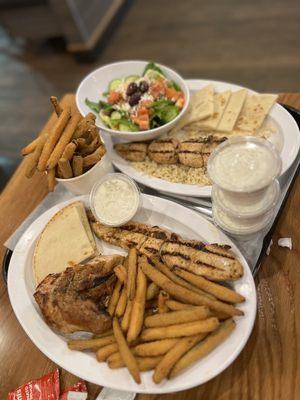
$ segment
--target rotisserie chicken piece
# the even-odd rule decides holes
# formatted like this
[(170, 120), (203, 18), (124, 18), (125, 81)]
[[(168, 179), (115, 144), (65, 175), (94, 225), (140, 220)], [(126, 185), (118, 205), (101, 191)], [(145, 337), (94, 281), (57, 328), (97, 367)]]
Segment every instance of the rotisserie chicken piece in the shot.
[(111, 318), (106, 311), (108, 300), (113, 290), (116, 278), (113, 272), (113, 268), (123, 262), (123, 257), (118, 255), (100, 255), (93, 258), (89, 263), (75, 265), (60, 273), (54, 274), (49, 274), (38, 286), (34, 296), (47, 323), (62, 333), (70, 333), (78, 331), (87, 331), (95, 334), (99, 334), (107, 330), (111, 327)]

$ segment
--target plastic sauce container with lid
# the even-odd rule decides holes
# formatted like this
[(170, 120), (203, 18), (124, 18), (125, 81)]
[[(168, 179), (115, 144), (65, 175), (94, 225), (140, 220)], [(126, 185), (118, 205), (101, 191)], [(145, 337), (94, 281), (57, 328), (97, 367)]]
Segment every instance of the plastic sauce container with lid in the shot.
[(213, 183), (225, 190), (240, 193), (247, 193), (257, 191), (266, 187), (280, 174), (282, 164), (281, 159), (276, 149), (270, 142), (264, 139), (248, 136), (231, 138), (226, 141), (217, 147), (210, 156), (208, 161), (207, 168), (208, 174)]
[(112, 173), (114, 174), (109, 174), (104, 177), (94, 185), (90, 195), (90, 203), (91, 209), (96, 219), (103, 224), (110, 226), (120, 226), (126, 223), (132, 219), (138, 210), (140, 205), (140, 192), (134, 181), (126, 175), (119, 173)]
[(213, 202), (212, 212), (213, 210), (213, 219), (216, 224), (222, 229), (230, 234), (230, 235), (237, 236), (241, 239), (247, 240), (250, 236), (262, 230), (268, 226), (272, 220), (274, 216), (274, 211), (272, 210), (269, 211), (262, 216), (255, 217), (251, 218), (247, 218), (235, 217), (225, 212)]
[(280, 192), (280, 187), (279, 182), (275, 179), (270, 185), (265, 188), (258, 191), (247, 193), (237, 193), (226, 191), (215, 185), (212, 187), (212, 198), (214, 203), (225, 212), (234, 217), (249, 218), (260, 216), (267, 212), (277, 204)]

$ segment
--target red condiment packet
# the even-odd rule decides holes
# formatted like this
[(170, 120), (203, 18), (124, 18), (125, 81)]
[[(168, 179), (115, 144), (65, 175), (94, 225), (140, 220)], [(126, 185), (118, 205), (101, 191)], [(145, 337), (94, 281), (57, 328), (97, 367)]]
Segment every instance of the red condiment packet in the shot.
[(75, 393), (73, 392), (87, 393), (87, 389), (86, 385), (84, 381), (79, 381), (74, 385), (70, 387), (61, 394), (60, 400), (68, 400), (68, 396), (71, 392)]
[(57, 368), (56, 370), (38, 379), (33, 380), (19, 387), (13, 391), (8, 394), (7, 400), (59, 400), (59, 371)]

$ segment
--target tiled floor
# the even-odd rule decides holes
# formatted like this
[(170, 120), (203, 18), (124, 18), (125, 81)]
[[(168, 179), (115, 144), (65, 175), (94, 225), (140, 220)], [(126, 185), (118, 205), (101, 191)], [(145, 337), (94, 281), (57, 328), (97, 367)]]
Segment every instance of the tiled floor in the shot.
[(20, 41), (15, 43), (0, 29), (0, 156), (18, 157), (20, 148), (36, 135), (49, 114), (50, 108), (48, 98), (53, 94), (59, 96), (68, 91), (75, 91), (80, 80), (91, 70), (105, 63), (125, 59), (143, 59), (156, 60), (171, 66), (187, 78), (210, 78), (235, 82), (261, 91), (274, 92), (300, 91), (300, 59), (299, 48), (300, 26), (300, 3), (296, 0), (243, 0), (215, 0), (211, 1), (197, 0), (182, 1), (136, 0), (132, 5), (99, 54), (97, 61), (90, 64), (79, 64), (71, 55), (47, 45), (26, 46)]

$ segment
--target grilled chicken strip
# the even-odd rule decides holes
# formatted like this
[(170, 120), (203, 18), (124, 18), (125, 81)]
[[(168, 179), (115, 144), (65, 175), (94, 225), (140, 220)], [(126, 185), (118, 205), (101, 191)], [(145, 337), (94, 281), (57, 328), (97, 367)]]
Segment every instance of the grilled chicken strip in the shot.
[(178, 163), (178, 159), (177, 150), (178, 143), (176, 140), (170, 139), (165, 139), (163, 140), (156, 140), (152, 141), (148, 148), (148, 155), (150, 159), (158, 163), (159, 164), (174, 164)]
[(108, 227), (98, 222), (91, 222), (91, 226), (97, 237), (113, 245), (121, 247), (127, 250), (132, 247), (136, 247), (139, 251), (141, 253), (149, 257), (151, 257), (158, 254), (161, 246), (166, 239), (177, 239), (177, 235), (155, 226), (153, 227), (141, 223), (131, 222), (118, 228)]
[(176, 266), (190, 271), (198, 275), (202, 275), (212, 280), (233, 280), (238, 279), (242, 276), (243, 272), (242, 266), (230, 249), (231, 246), (214, 244), (205, 244), (198, 241), (176, 240), (168, 240), (170, 241), (165, 241), (160, 250), (160, 255), (162, 259), (171, 269)]
[(145, 160), (147, 153), (148, 144), (146, 143), (141, 143), (137, 142), (139, 143), (120, 143), (115, 145), (114, 147), (120, 156), (125, 159), (129, 161), (138, 161), (140, 162)]
[(106, 308), (109, 297), (113, 290), (116, 278), (112, 269), (123, 261), (123, 257), (118, 255), (106, 256), (96, 256), (96, 257), (88, 263), (75, 265), (58, 274), (49, 274), (38, 286), (34, 295), (35, 299), (38, 304), (47, 323), (61, 333), (70, 333), (78, 331), (87, 331), (95, 334), (99, 334), (107, 330), (111, 327), (111, 318), (106, 311)]
[(234, 280), (239, 278), (243, 275), (243, 270), (242, 266), (228, 246), (215, 244), (205, 244), (199, 241), (184, 240), (177, 235), (169, 232), (158, 227), (151, 227), (145, 224), (133, 222), (118, 228), (107, 227), (95, 221), (92, 225), (92, 229), (99, 238), (114, 245), (127, 249), (134, 246), (143, 254), (150, 258), (159, 255), (165, 264), (171, 269), (176, 266), (191, 271), (196, 274), (205, 276), (210, 279), (218, 281), (223, 280)]

